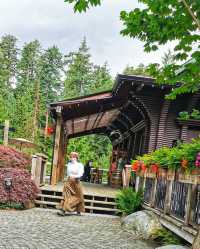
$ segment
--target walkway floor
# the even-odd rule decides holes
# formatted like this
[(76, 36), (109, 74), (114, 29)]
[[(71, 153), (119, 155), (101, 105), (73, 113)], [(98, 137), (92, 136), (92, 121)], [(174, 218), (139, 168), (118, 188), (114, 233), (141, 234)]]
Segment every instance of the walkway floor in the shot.
[(148, 242), (135, 239), (132, 235), (122, 230), (120, 226), (120, 221), (118, 217), (96, 216), (86, 215), (80, 216), (58, 217), (55, 210), (42, 209), (38, 208), (24, 211), (0, 211), (0, 249), (77, 249), (150, 249), (154, 249), (153, 245), (148, 244)]
[[(84, 194), (88, 194), (101, 196), (105, 196), (115, 197), (116, 193), (120, 190), (118, 189), (109, 187), (108, 185), (102, 184), (95, 184), (91, 183), (81, 182), (83, 186), (83, 190)], [(62, 191), (63, 187), (63, 183), (58, 183), (58, 184), (54, 186), (48, 185), (42, 186), (41, 189), (46, 190), (58, 191)]]

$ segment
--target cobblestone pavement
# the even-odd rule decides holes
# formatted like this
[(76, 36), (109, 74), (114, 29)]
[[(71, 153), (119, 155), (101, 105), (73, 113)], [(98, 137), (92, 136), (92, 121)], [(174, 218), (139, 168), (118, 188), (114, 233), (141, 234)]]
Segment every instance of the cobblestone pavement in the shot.
[(124, 231), (120, 227), (120, 222), (119, 218), (102, 216), (90, 216), (92, 215), (58, 217), (55, 210), (35, 208), (30, 210), (22, 211), (0, 211), (0, 249), (48, 249), (116, 249), (153, 249), (154, 247), (147, 242), (135, 239), (132, 235)]

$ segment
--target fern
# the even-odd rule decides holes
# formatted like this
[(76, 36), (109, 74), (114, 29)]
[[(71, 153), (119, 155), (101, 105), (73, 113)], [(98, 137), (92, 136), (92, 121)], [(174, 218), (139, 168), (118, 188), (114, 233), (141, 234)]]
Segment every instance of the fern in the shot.
[(120, 211), (123, 214), (130, 214), (137, 211), (141, 209), (142, 204), (143, 200), (143, 191), (141, 190), (136, 193), (137, 192), (134, 192), (132, 188), (127, 188), (118, 192), (116, 199), (117, 206)]

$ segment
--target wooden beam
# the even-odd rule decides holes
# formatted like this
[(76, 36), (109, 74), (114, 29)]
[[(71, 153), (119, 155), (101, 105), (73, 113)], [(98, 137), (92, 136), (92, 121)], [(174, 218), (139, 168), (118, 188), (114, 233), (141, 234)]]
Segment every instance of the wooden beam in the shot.
[(97, 122), (96, 127), (98, 127), (102, 119), (106, 112), (102, 112), (102, 113), (98, 121)]
[(88, 115), (87, 120), (85, 123), (85, 127), (84, 129), (86, 132), (88, 124), (89, 123), (90, 115)]
[(74, 119), (71, 119), (72, 125), (72, 134), (74, 134), (74, 128), (75, 130), (74, 125)]
[(96, 123), (99, 117), (102, 112), (102, 108), (103, 110), (102, 106), (101, 106), (99, 111), (96, 117), (92, 126), (92, 129), (94, 129)]

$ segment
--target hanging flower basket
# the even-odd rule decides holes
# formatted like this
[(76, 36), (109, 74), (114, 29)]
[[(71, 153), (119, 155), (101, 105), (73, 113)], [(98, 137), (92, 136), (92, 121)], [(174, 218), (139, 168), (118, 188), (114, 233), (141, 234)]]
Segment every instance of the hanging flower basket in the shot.
[(175, 178), (175, 170), (168, 169), (167, 174), (167, 180), (174, 180)]
[(54, 128), (52, 127), (47, 127), (47, 133), (48, 135), (52, 135), (54, 132)]

